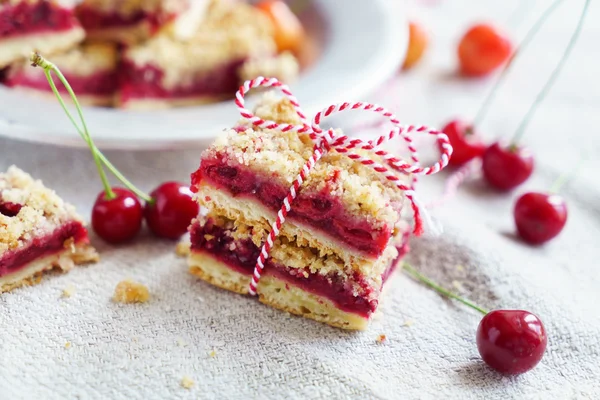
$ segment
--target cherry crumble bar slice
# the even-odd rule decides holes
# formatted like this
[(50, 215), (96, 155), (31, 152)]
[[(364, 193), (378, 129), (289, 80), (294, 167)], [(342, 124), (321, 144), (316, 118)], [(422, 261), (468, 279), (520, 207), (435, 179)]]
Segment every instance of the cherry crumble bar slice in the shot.
[(167, 31), (180, 39), (189, 37), (197, 28), (203, 17), (210, 0), (83, 0), (77, 9), (77, 14), (86, 32), (88, 38), (94, 40), (108, 40), (130, 45), (147, 39), (162, 31)]
[(65, 271), (70, 270), (74, 265), (97, 261), (99, 257), (94, 248), (90, 245), (86, 228), (72, 206), (66, 203), (52, 191), (26, 173), (12, 165), (6, 173), (0, 173), (0, 293), (8, 291), (21, 286), (34, 284), (39, 282), (44, 271), (48, 271), (55, 268)]
[(192, 38), (183, 41), (175, 39), (170, 35), (158, 35), (146, 42), (129, 48), (124, 52), (122, 70), (123, 77), (119, 97), (119, 105), (124, 108), (143, 109), (163, 108), (208, 103), (233, 97), (243, 78), (250, 74), (266, 72), (282, 78), (293, 79), (298, 71), (297, 61), (290, 55), (276, 56), (276, 47), (273, 37), (272, 23), (262, 12), (247, 4), (219, 1), (211, 3), (204, 20)]
[(73, 5), (70, 1), (54, 0), (0, 0), (0, 69), (20, 59), (27, 59), (32, 51), (38, 51), (45, 54), (66, 50), (74, 46), (84, 38), (84, 32), (75, 16)]
[[(77, 95), (79, 100), (82, 104), (100, 106), (111, 106), (114, 102), (117, 86), (118, 51), (116, 45), (109, 43), (87, 43), (79, 46), (66, 53), (53, 55), (53, 62), (60, 66), (61, 70)], [(31, 63), (28, 61), (16, 64), (10, 67), (5, 80), (5, 85), (23, 90), (29, 90), (53, 96), (46, 77), (42, 68), (31, 68)], [(52, 76), (57, 87), (62, 93), (67, 94), (66, 90), (55, 75)]]
[[(260, 301), (273, 307), (347, 329), (364, 329), (378, 305), (384, 283), (408, 248), (409, 226), (403, 217), (405, 198), (392, 184), (375, 173), (368, 167), (332, 150), (318, 162), (305, 181), (274, 244), (257, 288)], [(188, 259), (191, 273), (217, 286), (240, 293), (248, 293), (248, 286), (262, 245), (290, 186), (313, 150), (314, 142), (306, 135), (255, 128), (242, 124), (224, 133), (202, 156), (200, 168), (192, 176), (192, 186), (199, 203), (209, 211), (191, 224), (191, 251)], [(289, 102), (267, 94), (254, 112), (258, 117), (282, 123), (298, 123), (297, 115)]]

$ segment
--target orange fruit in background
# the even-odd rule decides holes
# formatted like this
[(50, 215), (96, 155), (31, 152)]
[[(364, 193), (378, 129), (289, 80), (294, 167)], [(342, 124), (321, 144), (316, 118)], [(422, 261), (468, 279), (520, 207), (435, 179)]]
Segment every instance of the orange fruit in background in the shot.
[(409, 43), (405, 60), (403, 65), (403, 69), (407, 70), (413, 67), (422, 57), (427, 47), (428, 43), (428, 36), (426, 32), (423, 27), (418, 24), (414, 22), (410, 22), (409, 27)]
[(462, 74), (466, 76), (482, 76), (490, 73), (508, 60), (512, 52), (512, 45), (508, 37), (502, 32), (490, 24), (477, 24), (470, 28), (461, 39), (458, 48), (459, 67)]
[(274, 38), (278, 48), (279, 52), (287, 51), (298, 52), (305, 38), (305, 31), (299, 19), (291, 10), (286, 3), (280, 0), (263, 0), (256, 4), (256, 7), (264, 12), (272, 20), (275, 29)]

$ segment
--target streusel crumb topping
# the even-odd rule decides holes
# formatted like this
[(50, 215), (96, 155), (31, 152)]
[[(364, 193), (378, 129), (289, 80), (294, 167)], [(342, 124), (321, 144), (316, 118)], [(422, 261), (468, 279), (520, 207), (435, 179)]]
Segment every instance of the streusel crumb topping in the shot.
[(209, 9), (205, 20), (194, 37), (186, 41), (176, 40), (165, 34), (159, 35), (140, 45), (129, 48), (125, 54), (125, 59), (140, 67), (147, 65), (152, 65), (159, 68), (164, 72), (162, 84), (168, 88), (179, 86), (185, 86), (188, 79), (192, 82), (197, 75), (234, 61), (242, 61), (248, 58), (274, 54), (276, 50), (275, 42), (272, 37), (272, 23), (263, 13), (251, 6), (243, 3), (232, 5), (218, 3)]
[[(391, 183), (368, 167), (332, 150), (325, 155), (314, 167), (302, 187), (303, 193), (318, 193), (326, 189), (334, 197), (341, 199), (347, 212), (370, 221), (376, 229), (378, 222), (391, 226), (400, 219), (400, 213), (405, 199), (404, 194)], [(308, 135), (249, 127), (242, 131), (238, 128), (225, 131), (212, 146), (203, 153), (203, 158), (223, 157), (231, 166), (240, 165), (261, 175), (278, 180), (286, 187), (291, 186), (306, 161), (312, 155), (314, 143)], [(296, 124), (300, 121), (294, 109), (287, 99), (279, 98), (268, 92), (254, 111), (256, 116), (282, 123), (288, 122)], [(409, 177), (405, 175), (399, 175), (408, 183)], [(362, 152), (372, 158), (372, 153)], [(242, 126), (248, 122), (242, 121)]]
[(81, 3), (86, 7), (92, 8), (102, 13), (109, 14), (114, 13), (126, 17), (142, 12), (150, 14), (176, 14), (185, 11), (189, 6), (191, 1), (200, 1), (198, 0), (85, 0)]
[(65, 202), (53, 191), (45, 187), (40, 180), (34, 180), (30, 175), (12, 165), (6, 173), (0, 173), (0, 203), (11, 203), (21, 207), (15, 215), (6, 215), (0, 212), (0, 253), (27, 245), (33, 238), (48, 234), (67, 222), (74, 221), (82, 221), (81, 217), (77, 215), (73, 206)]

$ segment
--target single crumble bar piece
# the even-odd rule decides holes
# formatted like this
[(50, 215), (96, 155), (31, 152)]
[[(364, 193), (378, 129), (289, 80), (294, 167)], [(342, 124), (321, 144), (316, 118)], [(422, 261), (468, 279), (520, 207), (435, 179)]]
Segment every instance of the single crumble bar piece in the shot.
[(113, 301), (119, 303), (123, 303), (127, 304), (134, 303), (144, 303), (148, 301), (150, 297), (149, 291), (145, 285), (135, 282), (131, 280), (126, 280), (119, 282), (115, 289), (113, 297)]
[(0, 0), (0, 68), (4, 68), (10, 64), (21, 59), (27, 59), (33, 50), (44, 54), (67, 50), (74, 46), (84, 38), (84, 32), (75, 16), (73, 5), (69, 1), (53, 0)]
[(98, 261), (98, 254), (89, 243), (88, 234), (83, 222), (72, 206), (66, 203), (52, 191), (23, 171), (13, 166), (5, 173), (0, 173), (0, 293), (22, 286), (39, 283), (43, 272), (57, 268), (63, 271), (68, 271), (76, 264)]
[[(208, 103), (233, 97), (241, 82), (240, 75), (247, 75), (259, 70), (257, 63), (261, 60), (274, 58), (277, 50), (273, 37), (273, 27), (269, 18), (252, 6), (242, 3), (216, 2), (208, 9), (206, 17), (192, 38), (183, 41), (174, 38), (170, 35), (159, 35), (142, 44), (128, 48), (124, 53), (122, 67), (123, 79), (120, 89), (119, 102), (121, 107), (136, 109), (152, 109)], [(280, 61), (272, 61), (272, 65), (263, 68), (283, 70), (279, 75), (291, 79), (297, 72), (293, 57), (289, 54)]]
[[(321, 158), (306, 178), (272, 247), (257, 288), (260, 301), (276, 308), (346, 329), (365, 329), (371, 316), (377, 309), (384, 284), (408, 249), (410, 227), (404, 217), (405, 196), (395, 185), (362, 164), (332, 150)], [(315, 145), (308, 135), (257, 128), (242, 122), (218, 138), (214, 144), (202, 154), (200, 167), (192, 176), (192, 189), (197, 192), (197, 201), (208, 211), (193, 222), (190, 228), (191, 251), (188, 259), (191, 273), (212, 284), (242, 294), (249, 293), (249, 284), (263, 243), (291, 185), (313, 151)], [(254, 112), (259, 118), (276, 122), (298, 124), (299, 120), (290, 102), (267, 94)], [(408, 181), (410, 176), (398, 174), (399, 179)]]
[[(53, 63), (57, 65), (68, 81), (82, 104), (98, 106), (109, 106), (113, 104), (118, 85), (117, 70), (119, 59), (116, 45), (109, 43), (85, 43), (65, 53), (53, 56)], [(8, 86), (53, 96), (52, 91), (42, 68), (32, 68), (30, 62), (24, 62), (11, 66), (6, 76), (5, 83)], [(53, 75), (54, 82), (61, 93), (68, 94), (66, 89), (55, 75)]]
[(189, 38), (195, 31), (200, 23), (209, 4), (209, 0), (83, 0), (77, 8), (77, 15), (86, 32), (88, 38), (94, 40), (105, 40), (130, 45), (143, 41), (161, 32), (166, 32), (179, 39)]

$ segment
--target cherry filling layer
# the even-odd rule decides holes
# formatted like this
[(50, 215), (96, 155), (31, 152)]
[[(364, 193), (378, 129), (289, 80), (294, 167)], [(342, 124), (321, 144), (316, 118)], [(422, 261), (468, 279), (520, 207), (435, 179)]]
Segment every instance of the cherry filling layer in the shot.
[[(328, 298), (341, 310), (357, 314), (366, 318), (377, 309), (380, 288), (373, 288), (357, 272), (351, 277), (345, 279), (336, 274), (324, 275), (310, 273), (309, 268), (301, 269), (287, 267), (268, 259), (266, 263), (265, 274), (270, 275), (294, 285), (308, 292)], [(192, 251), (206, 253), (238, 272), (249, 275), (253, 272), (260, 250), (250, 239), (244, 240), (234, 240), (225, 229), (216, 225), (210, 219), (202, 226), (196, 221), (190, 229)], [(405, 244), (399, 248), (400, 254), (388, 267), (382, 277), (384, 283), (395, 268), (398, 261), (404, 255), (408, 248)], [(361, 295), (355, 295), (355, 284), (359, 284)]]
[[(73, 75), (66, 72), (64, 74), (75, 93), (82, 95), (99, 96), (110, 96), (116, 93), (118, 84), (117, 73), (113, 71), (101, 71), (85, 76)], [(17, 72), (9, 73), (5, 81), (5, 85), (13, 87), (23, 87), (32, 88), (37, 90), (48, 91), (52, 90), (43, 72), (38, 74), (27, 73), (22, 70), (18, 70)], [(52, 75), (55, 84), (61, 93), (68, 94), (66, 89), (55, 75)]]
[(0, 255), (0, 277), (13, 273), (25, 267), (30, 263), (37, 259), (57, 253), (65, 249), (65, 241), (73, 237), (74, 243), (81, 243), (87, 241), (87, 231), (81, 223), (74, 221), (66, 224), (57, 229), (49, 235), (34, 238), (27, 247), (13, 251), (9, 251)]
[(153, 65), (146, 65), (140, 67), (129, 61), (123, 62), (120, 89), (121, 101), (125, 103), (130, 100), (147, 98), (156, 99), (191, 98), (207, 96), (218, 96), (229, 95), (233, 97), (238, 87), (238, 68), (243, 64), (243, 60), (238, 60), (219, 66), (211, 70), (198, 75), (192, 83), (170, 88), (164, 87), (162, 83), (165, 71)]
[(142, 10), (129, 14), (131, 15), (124, 16), (116, 12), (106, 13), (101, 12), (95, 8), (83, 5), (77, 9), (77, 15), (83, 27), (87, 30), (97, 30), (109, 28), (119, 28), (132, 26), (144, 22), (148, 23), (152, 33), (155, 33), (160, 27), (173, 20), (177, 14), (157, 13), (148, 13)]
[[(369, 256), (376, 257), (380, 255), (386, 247), (391, 237), (393, 227), (385, 225), (376, 229), (367, 221), (359, 219), (347, 213), (339, 200), (332, 197), (327, 187), (317, 195), (305, 195), (301, 192), (292, 205), (288, 218), (314, 228)], [(242, 196), (256, 199), (268, 208), (275, 212), (279, 210), (289, 189), (280, 185), (276, 180), (258, 176), (253, 172), (238, 166), (228, 165), (223, 158), (202, 159), (200, 169), (192, 175), (192, 188), (196, 187), (203, 180), (220, 189), (226, 189), (233, 197)]]
[(34, 33), (53, 31), (64, 31), (70, 29), (79, 25), (71, 9), (63, 8), (53, 5), (48, 1), (40, 1), (33, 4), (27, 1), (23, 1), (15, 5), (8, 3), (0, 6), (0, 38), (5, 38)]

